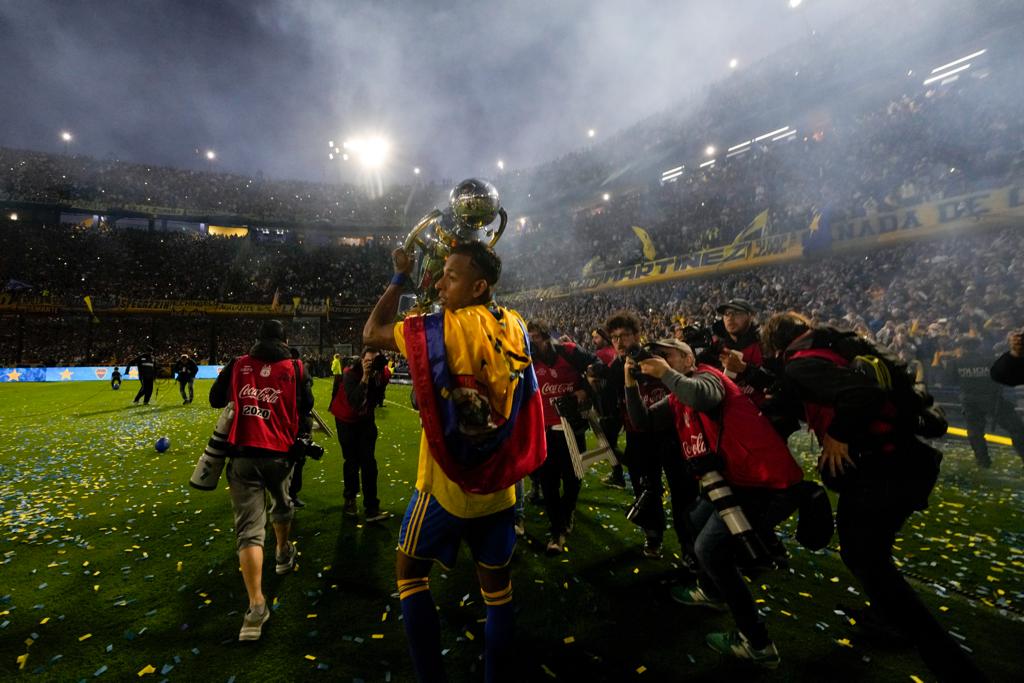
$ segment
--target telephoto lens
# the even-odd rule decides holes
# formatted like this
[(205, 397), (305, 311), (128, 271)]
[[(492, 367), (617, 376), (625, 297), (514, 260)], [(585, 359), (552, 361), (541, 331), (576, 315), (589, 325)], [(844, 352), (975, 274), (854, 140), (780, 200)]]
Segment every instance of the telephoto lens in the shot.
[(234, 402), (229, 402), (223, 410), (204, 451), (197, 463), (189, 482), (192, 487), (201, 490), (209, 491), (215, 489), (224, 467), (229, 445), (227, 440), (234, 415)]
[(766, 559), (768, 554), (763, 542), (751, 526), (736, 497), (731, 488), (718, 471), (711, 470), (701, 476), (700, 483), (703, 490), (716, 509), (731, 535), (737, 542), (750, 560), (759, 561)]

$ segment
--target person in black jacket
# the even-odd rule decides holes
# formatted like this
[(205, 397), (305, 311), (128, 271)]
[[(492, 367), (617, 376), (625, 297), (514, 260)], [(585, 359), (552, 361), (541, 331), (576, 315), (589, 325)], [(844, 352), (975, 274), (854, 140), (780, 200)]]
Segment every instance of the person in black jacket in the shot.
[(378, 467), (375, 457), (375, 446), (378, 435), (375, 412), (388, 381), (386, 358), (377, 349), (365, 347), (360, 362), (347, 367), (342, 373), (340, 381), (336, 381), (330, 409), (336, 420), (336, 426), (343, 459), (344, 499), (343, 514), (354, 518), (358, 514), (356, 498), (361, 488), (366, 522), (381, 521), (391, 517), (391, 513), (381, 509), (377, 489)]
[[(640, 346), (640, 320), (632, 311), (617, 311), (610, 316), (605, 326), (618, 355), (607, 371), (607, 379), (597, 383), (599, 412), (604, 416), (618, 415), (622, 419), (626, 433), (626, 444), (622, 460), (629, 473), (634, 493), (639, 500), (645, 491), (649, 492), (644, 499), (651, 502), (642, 510), (635, 520), (644, 531), (645, 541), (642, 554), (649, 559), (661, 558), (666, 518), (662, 501), (664, 489), (662, 474), (663, 470), (670, 491), (674, 528), (684, 553), (683, 563), (692, 566), (693, 560), (685, 551), (691, 544), (685, 525), (686, 510), (696, 497), (697, 491), (696, 483), (686, 470), (683, 460), (679, 457), (680, 445), (674, 427), (655, 431), (642, 431), (630, 421), (626, 408), (625, 375), (625, 359), (628, 353)], [(669, 394), (662, 382), (651, 377), (639, 376), (638, 381), (638, 392), (644, 404), (649, 407)]]
[[(193, 388), (195, 378), (198, 373), (198, 365), (186, 354), (182, 354), (179, 359), (172, 368), (172, 373), (176, 378), (179, 384), (179, 390), (185, 406), (193, 402), (194, 392)], [(186, 386), (188, 391), (186, 396)]]
[[(293, 455), (294, 465), (289, 489), (289, 493), (293, 506), (297, 508), (302, 508), (306, 505), (298, 496), (303, 484), (303, 471), (307, 457), (304, 452), (298, 452)], [(303, 389), (303, 392), (307, 392), (312, 396), (312, 390), (313, 380), (308, 371), (304, 375), (303, 380), (306, 385)], [(290, 347), (290, 354), (293, 360), (300, 360), (300, 354), (297, 348)]]
[(296, 550), (289, 538), (294, 511), (288, 491), (292, 469), (291, 452), (297, 439), (312, 430), (310, 416), (314, 401), (308, 375), (300, 362), (292, 359), (283, 323), (269, 319), (261, 326), (257, 342), (246, 355), (230, 360), (211, 387), (209, 397), (211, 408), (223, 408), (231, 401), (236, 406), (228, 438), (230, 448), (227, 474), (233, 509), (238, 554), (249, 603), (239, 635), (239, 641), (258, 640), (270, 612), (262, 588), (263, 547), (267, 517), (266, 498), (268, 492), (272, 501), (269, 513), (276, 540), (276, 574), (288, 574), (295, 566)]
[(125, 369), (125, 375), (128, 375), (131, 367), (137, 366), (141, 386), (133, 401), (137, 405), (141, 397), (145, 405), (149, 404), (153, 391), (154, 384), (156, 376), (156, 363), (154, 359), (152, 348), (148, 348), (128, 364)]
[(893, 543), (911, 513), (925, 509), (937, 476), (942, 454), (914, 435), (914, 426), (901, 421), (891, 397), (873, 379), (849, 367), (849, 362), (829, 343), (841, 333), (833, 328), (816, 327), (801, 314), (790, 312), (773, 315), (762, 328), (762, 339), (768, 356), (781, 355), (784, 369), (768, 407), (773, 413), (787, 407), (814, 431), (822, 450), (818, 465), (824, 483), (839, 493), (836, 521), (842, 560), (862, 585), (871, 604), (869, 615), (877, 615), (913, 641), (925, 663), (941, 681), (985, 681), (985, 676), (936, 619), (901, 574), (892, 557)]
[[(597, 357), (584, 351), (572, 343), (552, 340), (548, 324), (539, 320), (530, 320), (527, 325), (534, 368), (544, 407), (547, 458), (537, 472), (543, 492), (550, 530), (550, 534), (546, 549), (549, 554), (557, 554), (562, 552), (566, 537), (573, 529), (576, 504), (581, 487), (582, 480), (576, 475), (557, 406), (559, 400), (574, 400), (579, 407), (589, 406), (590, 401), (587, 391), (587, 368), (598, 361)], [(575, 424), (570, 424), (576, 443), (585, 446), (587, 423), (583, 420)]]
[(990, 372), (991, 378), (995, 381), (1008, 386), (1019, 386), (1024, 384), (1024, 332), (1018, 331), (1010, 334), (1008, 338), (1009, 350), (997, 359)]
[(953, 354), (945, 358), (946, 379), (952, 385), (958, 387), (969, 441), (978, 466), (984, 469), (992, 467), (985, 435), (987, 424), (997, 425), (1006, 430), (1018, 455), (1024, 460), (1024, 423), (1017, 414), (1013, 403), (1004, 396), (1004, 387), (992, 380), (990, 373), (993, 355), (982, 352), (980, 340), (974, 337), (961, 337)]
[(756, 404), (760, 405), (764, 399), (764, 393), (774, 380), (774, 376), (763, 367), (764, 363), (759, 328), (755, 319), (756, 311), (750, 303), (743, 299), (732, 299), (716, 308), (722, 318), (714, 323), (712, 329), (719, 354), (719, 361), (723, 370)]

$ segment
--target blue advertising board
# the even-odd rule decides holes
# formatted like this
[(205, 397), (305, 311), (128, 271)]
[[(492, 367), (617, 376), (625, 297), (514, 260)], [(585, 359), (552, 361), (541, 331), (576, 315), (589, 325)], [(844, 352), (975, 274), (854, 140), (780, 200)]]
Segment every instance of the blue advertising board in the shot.
[[(81, 366), (79, 367), (60, 367), (0, 368), (0, 382), (61, 382), (84, 381), (109, 381), (115, 368), (111, 366)], [(217, 377), (223, 366), (217, 365), (199, 365), (197, 379), (213, 379)], [(138, 368), (132, 367), (130, 374), (121, 376), (123, 380), (138, 380)]]

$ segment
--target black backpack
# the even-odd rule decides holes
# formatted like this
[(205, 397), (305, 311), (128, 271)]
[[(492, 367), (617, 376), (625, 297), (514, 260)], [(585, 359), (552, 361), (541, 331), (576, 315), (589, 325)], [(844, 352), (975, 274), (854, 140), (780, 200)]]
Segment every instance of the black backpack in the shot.
[(899, 422), (904, 425), (911, 424), (913, 433), (926, 438), (939, 438), (947, 433), (948, 423), (943, 410), (939, 407), (923, 382), (916, 381), (907, 364), (888, 348), (864, 338), (853, 332), (846, 332), (830, 328), (821, 328), (816, 331), (814, 346), (832, 350), (848, 361), (850, 369), (863, 374), (888, 393), (897, 410)]

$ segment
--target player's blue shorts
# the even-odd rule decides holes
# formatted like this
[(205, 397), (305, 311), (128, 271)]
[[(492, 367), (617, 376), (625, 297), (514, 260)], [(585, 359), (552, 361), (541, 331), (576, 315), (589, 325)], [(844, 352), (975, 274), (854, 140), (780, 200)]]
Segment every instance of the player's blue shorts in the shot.
[(398, 549), (413, 558), (436, 561), (447, 569), (454, 567), (461, 539), (465, 539), (476, 563), (487, 568), (505, 567), (511, 560), (516, 541), (514, 529), (514, 506), (486, 516), (474, 518), (461, 518), (448, 513), (431, 494), (415, 490), (402, 520)]

